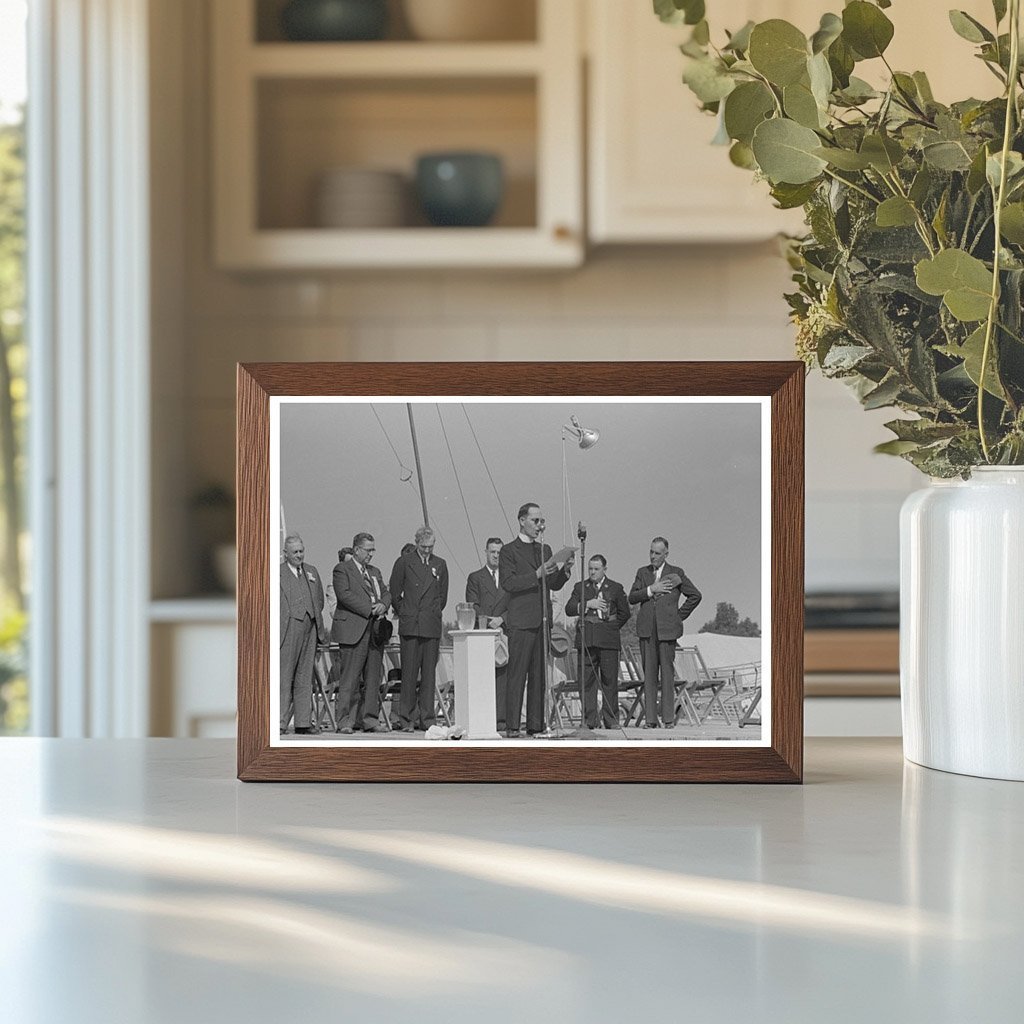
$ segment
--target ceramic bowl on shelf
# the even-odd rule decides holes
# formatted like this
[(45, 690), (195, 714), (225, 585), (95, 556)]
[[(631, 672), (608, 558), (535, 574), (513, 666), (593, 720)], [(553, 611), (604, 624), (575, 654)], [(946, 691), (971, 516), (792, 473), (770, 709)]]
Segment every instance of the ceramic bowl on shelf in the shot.
[(502, 159), (497, 155), (481, 152), (446, 152), (425, 154), (418, 158), (416, 172), (416, 189), (420, 203), (427, 218), (433, 226), (456, 227), (479, 227), (488, 224), (497, 213), (504, 195), (504, 175)]
[(365, 41), (381, 39), (385, 33), (388, 21), (387, 0), (290, 0), (281, 11), (281, 25), (286, 39), (293, 41)]
[(416, 38), (425, 41), (476, 41), (521, 40), (535, 38), (535, 0), (404, 0), (404, 9), (409, 26)]
[(406, 221), (408, 186), (405, 176), (397, 172), (359, 167), (339, 167), (324, 172), (319, 179), (316, 197), (316, 223), (318, 227), (342, 229), (373, 229), (402, 227)]

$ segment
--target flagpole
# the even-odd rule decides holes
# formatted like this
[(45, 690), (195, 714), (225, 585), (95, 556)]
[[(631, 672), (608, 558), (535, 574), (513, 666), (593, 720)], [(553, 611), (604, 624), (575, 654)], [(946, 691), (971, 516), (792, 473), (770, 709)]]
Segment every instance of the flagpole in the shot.
[(423, 515), (423, 525), (429, 527), (429, 521), (422, 468), (412, 407), (412, 403), (407, 403), (407, 409), (419, 488)]

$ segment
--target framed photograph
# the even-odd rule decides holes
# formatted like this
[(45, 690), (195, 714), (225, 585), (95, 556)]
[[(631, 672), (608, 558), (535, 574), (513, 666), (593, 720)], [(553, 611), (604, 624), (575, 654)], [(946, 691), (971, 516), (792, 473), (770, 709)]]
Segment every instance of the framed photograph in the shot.
[(798, 782), (802, 780), (804, 367), (799, 362), (607, 363), (331, 363), (247, 364), (238, 366), (238, 775), (243, 781)]

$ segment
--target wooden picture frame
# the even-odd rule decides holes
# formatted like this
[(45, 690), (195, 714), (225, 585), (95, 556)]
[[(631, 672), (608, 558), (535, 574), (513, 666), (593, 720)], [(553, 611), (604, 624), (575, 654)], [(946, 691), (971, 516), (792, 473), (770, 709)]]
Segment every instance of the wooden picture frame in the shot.
[[(802, 782), (803, 739), (804, 367), (799, 361), (771, 362), (426, 363), (299, 363), (239, 364), (237, 371), (238, 617), (238, 778), (247, 781), (651, 782)], [(736, 400), (756, 396), (767, 411), (770, 444), (761, 443), (769, 478), (770, 548), (770, 734), (762, 746), (704, 746), (676, 744), (622, 746), (541, 744), (477, 745), (450, 742), (407, 746), (284, 746), (271, 744), (270, 658), (272, 637), (270, 587), (274, 543), (271, 510), (271, 400), (278, 397), (331, 398), (346, 396), (474, 396), (474, 400), (565, 395), (569, 392), (614, 402), (666, 400), (665, 396), (698, 396)]]

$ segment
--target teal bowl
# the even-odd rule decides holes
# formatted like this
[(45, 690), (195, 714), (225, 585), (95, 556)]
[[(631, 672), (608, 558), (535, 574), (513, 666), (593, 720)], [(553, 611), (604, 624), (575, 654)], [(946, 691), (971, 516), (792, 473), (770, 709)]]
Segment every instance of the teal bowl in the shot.
[(286, 38), (293, 41), (331, 42), (336, 41), (366, 41), (382, 39), (386, 31), (388, 20), (387, 0), (290, 0), (281, 13), (281, 25)]
[(476, 152), (447, 152), (426, 154), (418, 158), (416, 170), (416, 190), (425, 215), (432, 225), (447, 227), (481, 227), (491, 222), (500, 207), (504, 194), (504, 173), (502, 159), (495, 154)]

